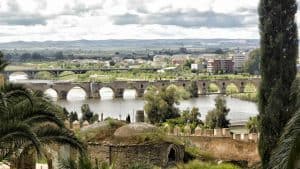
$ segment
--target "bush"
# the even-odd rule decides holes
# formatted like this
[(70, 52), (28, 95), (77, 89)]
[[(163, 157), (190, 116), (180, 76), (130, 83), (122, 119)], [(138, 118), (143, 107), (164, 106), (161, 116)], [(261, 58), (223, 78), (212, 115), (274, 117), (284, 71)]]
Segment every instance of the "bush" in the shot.
[(219, 164), (210, 163), (206, 163), (195, 160), (193, 161), (192, 161), (186, 164), (180, 164), (178, 165), (174, 168), (172, 169), (241, 169), (237, 166), (235, 166), (231, 164), (221, 164), (217, 165)]

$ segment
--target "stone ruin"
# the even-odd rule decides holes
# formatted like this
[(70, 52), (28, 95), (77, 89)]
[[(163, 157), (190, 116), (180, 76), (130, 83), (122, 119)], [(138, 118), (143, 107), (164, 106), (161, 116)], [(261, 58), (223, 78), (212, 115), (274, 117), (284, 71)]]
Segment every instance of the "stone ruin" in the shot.
[(234, 139), (234, 140), (245, 141), (247, 142), (252, 141), (256, 143), (258, 141), (259, 135), (258, 133), (231, 133), (229, 128), (225, 128), (209, 129), (205, 129), (198, 126), (195, 129), (193, 133), (189, 125), (187, 125), (183, 127), (183, 129), (178, 126), (173, 127), (175, 128), (168, 127), (170, 126), (165, 126), (165, 128), (167, 131), (169, 135), (182, 136), (193, 136), (212, 137), (228, 137)]

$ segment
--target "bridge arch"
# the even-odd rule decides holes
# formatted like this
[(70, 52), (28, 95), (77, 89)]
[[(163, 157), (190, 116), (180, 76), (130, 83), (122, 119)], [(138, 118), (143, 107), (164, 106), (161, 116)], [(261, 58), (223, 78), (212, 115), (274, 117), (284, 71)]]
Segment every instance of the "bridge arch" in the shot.
[(226, 94), (230, 94), (239, 93), (240, 90), (236, 83), (230, 82), (232, 83), (229, 83), (226, 87)]
[(100, 99), (103, 100), (112, 100), (115, 96), (115, 92), (114, 88), (107, 86), (103, 86), (105, 87), (101, 87), (98, 92), (99, 92)]
[(66, 96), (67, 100), (86, 100), (84, 99), (88, 98), (88, 93), (84, 88), (79, 85), (77, 85), (68, 90)]
[(49, 88), (47, 89), (43, 92), (45, 96), (46, 96), (51, 99), (55, 100), (59, 99), (59, 92), (56, 90), (52, 88)]
[(221, 87), (218, 83), (214, 82), (208, 82), (208, 85), (207, 89), (208, 93), (220, 93), (222, 88)]
[(244, 92), (249, 93), (253, 93), (258, 91), (258, 86), (256, 86), (256, 84), (252, 82), (247, 82), (244, 86)]

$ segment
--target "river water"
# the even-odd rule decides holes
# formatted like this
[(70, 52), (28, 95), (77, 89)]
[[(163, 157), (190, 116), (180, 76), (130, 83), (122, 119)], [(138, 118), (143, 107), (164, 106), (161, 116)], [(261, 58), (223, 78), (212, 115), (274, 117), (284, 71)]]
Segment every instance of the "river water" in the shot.
[[(99, 114), (103, 113), (104, 118), (109, 117), (117, 118), (121, 119), (125, 119), (128, 114), (134, 119), (135, 111), (139, 110), (143, 110), (145, 102), (142, 98), (136, 98), (136, 94), (135, 90), (126, 89), (124, 93), (124, 98), (118, 99), (113, 99), (113, 92), (108, 88), (102, 88), (99, 92), (101, 99), (86, 99), (86, 95), (84, 91), (80, 88), (75, 87), (68, 92), (67, 96), (67, 100), (57, 100), (57, 94), (54, 90), (50, 89), (46, 90), (45, 94), (52, 98), (55, 103), (64, 107), (69, 111), (74, 111), (78, 112), (79, 116), (81, 115), (80, 107), (85, 103), (89, 104), (92, 111)], [(237, 121), (246, 120), (250, 117), (258, 114), (257, 104), (252, 102), (236, 99), (229, 96), (225, 96), (227, 107), (231, 109), (227, 117), (232, 121)], [(207, 112), (213, 109), (215, 104), (214, 100), (218, 95), (208, 95), (206, 96), (200, 96), (197, 98), (186, 100), (182, 100), (179, 105), (176, 105), (180, 110), (191, 109), (194, 107), (198, 107), (201, 114), (201, 119), (205, 119)], [(23, 80), (26, 79), (23, 75), (19, 77)], [(19, 78), (14, 78), (10, 81), (14, 81)]]

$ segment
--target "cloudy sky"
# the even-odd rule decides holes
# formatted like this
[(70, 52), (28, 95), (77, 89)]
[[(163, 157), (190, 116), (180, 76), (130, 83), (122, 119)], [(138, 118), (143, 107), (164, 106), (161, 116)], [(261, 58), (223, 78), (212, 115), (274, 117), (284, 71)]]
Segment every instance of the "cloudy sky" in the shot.
[(23, 40), (24, 41), (66, 40), (88, 39), (92, 40), (99, 39), (163, 39), (186, 38), (258, 38), (257, 9), (258, 0), (0, 0), (0, 41), (3, 42)]

